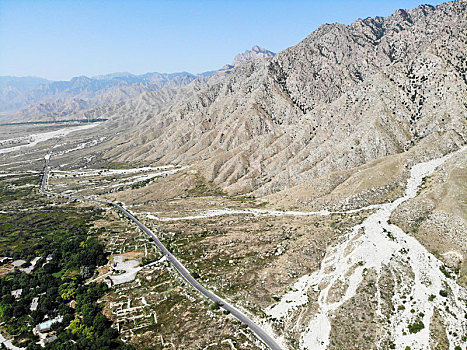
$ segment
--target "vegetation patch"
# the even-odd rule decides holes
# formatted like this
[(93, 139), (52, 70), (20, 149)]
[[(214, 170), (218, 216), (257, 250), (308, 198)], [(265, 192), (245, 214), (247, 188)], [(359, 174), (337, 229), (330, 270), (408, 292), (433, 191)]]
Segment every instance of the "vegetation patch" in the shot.
[(0, 182), (0, 197), (5, 201), (2, 206), (14, 208), (19, 200), (29, 204), (28, 210), (16, 210), (0, 215), (0, 256), (8, 257), (6, 264), (15, 260), (26, 260), (21, 268), (12, 266), (0, 280), (0, 316), (5, 331), (14, 336), (14, 341), (17, 345), (31, 349), (40, 349), (39, 339), (55, 339), (46, 345), (46, 349), (130, 349), (120, 341), (118, 331), (111, 327), (113, 323), (101, 313), (102, 307), (98, 301), (109, 291), (105, 284), (85, 284), (85, 280), (93, 275), (97, 267), (107, 264), (107, 255), (104, 245), (97, 239), (97, 235), (92, 228), (94, 221), (101, 218), (100, 211), (91, 207), (74, 207), (63, 204), (56, 205), (35, 196), (34, 187), (24, 187), (19, 183), (28, 182), (32, 178)]
[(199, 176), (198, 176), (197, 180), (194, 186), (187, 191), (190, 196), (226, 196), (227, 194), (220, 188), (211, 181), (212, 182), (207, 182), (203, 177)]
[(417, 333), (426, 327), (422, 321), (423, 320), (418, 319), (413, 323), (408, 325), (408, 329), (410, 333)]

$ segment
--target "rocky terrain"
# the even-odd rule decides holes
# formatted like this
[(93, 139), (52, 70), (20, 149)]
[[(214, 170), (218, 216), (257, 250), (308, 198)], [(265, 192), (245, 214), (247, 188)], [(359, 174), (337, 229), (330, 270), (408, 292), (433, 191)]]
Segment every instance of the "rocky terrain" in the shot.
[[(7, 127), (0, 134), (4, 150), (0, 154), (0, 169), (5, 173), (41, 170), (44, 153), (53, 147), (49, 189), (58, 193), (76, 194), (123, 203), (159, 235), (162, 241), (206, 286), (251, 315), (286, 349), (465, 349), (467, 342), (467, 210), (466, 206), (467, 76), (467, 0), (459, 0), (436, 6), (423, 5), (412, 10), (399, 10), (389, 17), (362, 18), (349, 25), (325, 24), (299, 43), (275, 55), (256, 46), (235, 58), (233, 65), (176, 86), (168, 84), (120, 102), (108, 100), (95, 107), (85, 106), (65, 111), (70, 119), (109, 119), (94, 126), (77, 126), (87, 130), (71, 133), (70, 127), (30, 139)], [(134, 276), (140, 283), (131, 295), (134, 300), (149, 292), (153, 297), (135, 304), (147, 311), (143, 316), (134, 311), (134, 323), (123, 323), (124, 340), (138, 347), (164, 348), (164, 340), (176, 329), (164, 329), (149, 317), (168, 306), (160, 297), (166, 291), (151, 285), (150, 272), (143, 270)], [(236, 324), (221, 323), (217, 332), (186, 342), (179, 335), (170, 337), (171, 346), (190, 349), (220, 345), (219, 334), (231, 334), (236, 349), (262, 348), (252, 335)], [(197, 312), (182, 314), (194, 291), (177, 279), (176, 288), (189, 290), (187, 299), (170, 301), (170, 307), (189, 321), (209, 325), (223, 317), (213, 310), (208, 321)], [(107, 311), (121, 321), (127, 296), (122, 294), (127, 286), (123, 283), (105, 300)], [(143, 245), (123, 251), (111, 240), (107, 247), (115, 254), (127, 253), (134, 264), (148, 254)], [(157, 264), (158, 275), (165, 280), (167, 266)], [(119, 231), (119, 239), (126, 240), (128, 234)], [(185, 333), (191, 329), (182, 321)], [(146, 305), (151, 299), (158, 305)]]
[[(133, 101), (85, 112), (86, 117), (109, 117), (114, 126), (125, 125), (131, 115), (131, 123), (138, 124), (140, 129), (131, 137), (123, 136), (106, 156), (110, 159), (129, 160), (156, 160), (186, 164), (200, 163), (207, 181), (213, 181), (230, 193), (254, 191), (255, 195), (264, 195), (305, 182), (328, 173), (352, 168), (388, 155), (399, 153), (433, 140), (463, 144), (466, 137), (466, 59), (465, 55), (466, 1), (457, 1), (434, 7), (424, 6), (408, 11), (400, 10), (390, 17), (359, 20), (348, 26), (338, 24), (322, 26), (299, 44), (281, 52), (272, 58), (248, 61), (235, 67), (231, 72), (204, 80), (197, 80), (177, 91), (146, 93)], [(171, 93), (170, 101), (161, 97)]]
[[(69, 81), (50, 81), (45, 79), (32, 77), (0, 77), (0, 120), (9, 121), (26, 121), (37, 120), (41, 121), (62, 120), (77, 112), (86, 110), (99, 106), (110, 105), (133, 98), (147, 91), (156, 91), (162, 89), (175, 89), (188, 84), (196, 79), (204, 79), (217, 72), (213, 71), (195, 75), (187, 72), (169, 74), (163, 73), (148, 73), (141, 75), (136, 75), (128, 73), (116, 73), (91, 77), (81, 76), (73, 78)], [(252, 49), (236, 56), (232, 65), (227, 65), (219, 70), (222, 72), (229, 71), (237, 64), (251, 60), (275, 56), (273, 52), (255, 45)]]
[[(222, 75), (216, 75), (204, 81), (195, 81), (174, 93), (170, 103), (161, 103), (161, 93), (149, 93), (130, 103), (109, 107), (110, 123), (117, 128), (131, 111), (132, 121), (139, 132), (136, 137), (117, 137), (114, 147), (103, 155), (105, 159), (123, 161), (155, 161), (160, 164), (191, 164), (191, 171), (231, 195), (246, 193), (259, 197), (275, 208), (302, 210), (350, 210), (394, 200), (402, 196), (413, 165), (453, 152), (466, 143), (467, 107), (466, 53), (467, 1), (455, 1), (435, 7), (425, 5), (409, 11), (400, 10), (388, 17), (359, 20), (348, 26), (337, 24), (323, 26), (300, 43), (270, 58), (244, 62)], [(432, 254), (458, 273), (459, 283), (465, 285), (465, 209), (461, 198), (463, 178), (452, 174), (462, 173), (463, 165), (450, 159), (443, 167), (451, 169), (444, 175), (432, 175), (439, 180), (425, 183), (420, 197), (410, 199), (394, 209), (390, 220), (419, 239)], [(170, 197), (181, 193), (167, 193), (155, 183), (139, 191), (142, 196), (136, 203), (147, 203), (160, 195)], [(334, 317), (343, 317), (364, 307), (354, 298), (333, 308)], [(373, 337), (386, 346), (397, 344), (398, 338), (377, 338), (386, 325), (372, 316), (362, 316), (362, 327), (371, 322), (381, 323)], [(290, 338), (300, 337), (295, 318), (291, 316), (281, 319)], [(350, 330), (344, 338), (331, 340), (334, 348), (348, 347), (349, 339), (362, 343), (351, 335), (356, 330)], [(388, 278), (377, 270), (366, 277), (365, 284)], [(182, 187), (196, 186), (196, 177), (184, 176)], [(331, 322), (331, 337), (337, 337), (332, 327), (348, 327), (348, 321)], [(409, 273), (400, 265), (388, 269), (397, 275)], [(447, 317), (436, 313), (433, 327)], [(306, 337), (296, 344), (306, 348)], [(465, 152), (455, 157), (465, 157)], [(131, 201), (127, 195), (122, 200)]]
[(247, 61), (260, 58), (266, 58), (275, 56), (275, 53), (272, 52), (257, 45), (254, 45), (251, 50), (247, 50), (243, 53), (239, 54), (235, 56), (233, 61), (232, 64), (234, 66), (244, 62)]
[(21, 95), (26, 95), (28, 91), (37, 87), (43, 84), (47, 84), (51, 82), (46, 79), (39, 78), (33, 77), (22, 77), (6, 76), (2, 76), (0, 79), (0, 99), (2, 107), (1, 110), (2, 112), (6, 110), (19, 108), (24, 105), (24, 102), (13, 102)]

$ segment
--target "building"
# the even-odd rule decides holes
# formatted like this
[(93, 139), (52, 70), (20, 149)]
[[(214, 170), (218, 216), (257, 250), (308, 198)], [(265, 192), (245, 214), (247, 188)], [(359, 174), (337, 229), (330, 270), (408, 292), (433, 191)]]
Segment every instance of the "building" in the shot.
[(22, 289), (16, 289), (18, 290), (11, 291), (11, 295), (14, 297), (16, 298), (14, 299), (18, 299), (20, 298), (22, 293)]
[(34, 299), (33, 297), (30, 307), (30, 311), (36, 311), (38, 306), (39, 297), (35, 297)]
[(33, 330), (33, 333), (38, 335), (42, 333), (46, 333), (50, 331), (53, 324), (59, 322), (57, 323), (61, 323), (63, 320), (63, 316), (58, 315), (56, 318), (49, 320), (43, 322), (37, 325), (36, 326)]

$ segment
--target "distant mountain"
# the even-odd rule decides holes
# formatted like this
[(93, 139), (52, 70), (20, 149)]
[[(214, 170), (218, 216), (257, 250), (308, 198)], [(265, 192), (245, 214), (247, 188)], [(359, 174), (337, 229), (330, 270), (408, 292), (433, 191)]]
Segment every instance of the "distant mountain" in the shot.
[(186, 72), (169, 74), (163, 73), (148, 73), (141, 75), (135, 75), (128, 73), (116, 73), (92, 77), (83, 76), (75, 77), (68, 81), (50, 81), (39, 78), (0, 77), (0, 112), (3, 116), (3, 120), (26, 120), (32, 117), (39, 117), (52, 119), (93, 107), (120, 102), (136, 96), (146, 91), (154, 91), (164, 88), (175, 88), (186, 85), (199, 76)]
[(270, 51), (255, 45), (251, 50), (247, 50), (243, 53), (237, 54), (234, 58), (232, 64), (226, 64), (218, 70), (213, 72), (214, 73), (227, 74), (231, 72), (234, 67), (242, 63), (253, 60), (274, 57), (276, 54)]
[(44, 84), (52, 82), (44, 78), (36, 77), (27, 77), (5, 76), (0, 76), (0, 90), (8, 87), (17, 89), (22, 90), (26, 90), (31, 89), (39, 85)]
[(199, 78), (206, 79), (216, 74), (221, 76), (230, 72), (234, 65), (251, 60), (268, 57), (274, 57), (274, 53), (258, 46), (253, 46), (253, 48), (235, 56), (233, 65), (226, 65), (220, 69), (194, 75), (188, 72), (170, 73), (160, 73), (154, 72), (137, 75), (126, 72), (121, 72), (99, 75), (93, 77), (81, 76), (75, 77), (68, 81), (50, 81), (42, 78), (24, 77), (0, 77), (0, 120), (7, 121), (50, 120), (62, 119), (71, 114), (96, 107), (109, 105), (127, 100), (146, 92), (156, 91), (165, 88), (173, 89), (184, 86)]
[(4, 76), (0, 76), (0, 112), (7, 110), (16, 110), (29, 103), (28, 92), (29, 91), (41, 85), (50, 83), (50, 81), (46, 79), (35, 77), (24, 77)]
[(246, 61), (252, 60), (254, 59), (271, 57), (275, 56), (275, 53), (255, 45), (256, 46), (253, 46), (251, 50), (247, 50), (243, 53), (236, 55), (233, 61), (232, 65), (234, 66)]

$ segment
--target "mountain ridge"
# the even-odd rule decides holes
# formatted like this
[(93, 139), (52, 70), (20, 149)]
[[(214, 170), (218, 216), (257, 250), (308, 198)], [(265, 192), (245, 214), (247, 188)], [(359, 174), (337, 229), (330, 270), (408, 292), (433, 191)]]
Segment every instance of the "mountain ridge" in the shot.
[(165, 87), (179, 87), (199, 77), (190, 73), (156, 73), (138, 75), (113, 73), (96, 78), (81, 76), (74, 77), (68, 81), (48, 81), (21, 89), (6, 84), (0, 91), (0, 111), (11, 119), (20, 120), (43, 115), (43, 118), (61, 116), (100, 105), (118, 102), (134, 97), (145, 91), (153, 91)]
[[(66, 81), (53, 81), (41, 78), (27, 77), (0, 77), (0, 118), (7, 120), (26, 121), (32, 118), (40, 120), (55, 120), (79, 111), (89, 109), (94, 107), (116, 103), (135, 97), (146, 91), (154, 91), (163, 88), (176, 88), (181, 87), (196, 79), (204, 79), (216, 73), (224, 74), (234, 67), (227, 65), (227, 69), (223, 69), (195, 74), (184, 72), (166, 73), (150, 72), (138, 75), (126, 72), (117, 72), (89, 77), (85, 75), (76, 76)], [(237, 63), (264, 57), (271, 57), (275, 54), (256, 45), (252, 49), (236, 56)], [(16, 85), (29, 80), (29, 85), (23, 83), (20, 87)]]
[[(434, 7), (424, 6), (408, 11), (399, 11), (385, 18), (358, 20), (350, 25), (324, 25), (301, 42), (270, 59), (248, 61), (234, 68), (230, 73), (205, 81), (195, 81), (181, 89), (169, 105), (157, 106), (157, 100), (150, 102), (152, 93), (145, 93), (145, 100), (107, 109), (106, 116), (118, 121), (131, 112), (137, 124), (139, 118), (146, 145), (135, 139), (118, 140), (121, 145), (108, 152), (107, 157), (119, 159), (158, 159), (162, 162), (189, 163), (202, 161), (205, 178), (232, 192), (254, 192), (259, 195), (271, 193), (308, 180), (324, 172), (341, 170), (408, 149), (437, 130), (442, 133), (452, 130), (465, 141), (465, 107), (459, 97), (465, 93), (465, 66), (463, 54), (466, 1), (457, 1)], [(452, 110), (453, 118), (442, 118), (448, 110)], [(338, 144), (342, 151), (338, 160), (335, 150)], [(366, 120), (374, 120), (375, 127), (370, 127)], [(352, 139), (363, 141), (357, 147)], [(85, 115), (97, 117), (92, 110)], [(461, 80), (451, 81), (450, 75)], [(452, 105), (445, 103), (447, 95)], [(426, 130), (427, 123), (433, 126)]]

